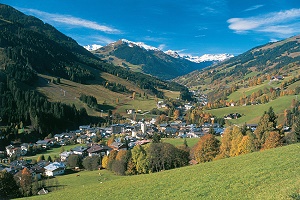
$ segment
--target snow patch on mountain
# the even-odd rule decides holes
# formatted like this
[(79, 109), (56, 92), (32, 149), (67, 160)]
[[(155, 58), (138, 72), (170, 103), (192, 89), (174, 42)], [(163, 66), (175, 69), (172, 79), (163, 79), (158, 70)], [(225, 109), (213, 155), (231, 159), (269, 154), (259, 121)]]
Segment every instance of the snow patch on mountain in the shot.
[(181, 58), (181, 57), (178, 52), (172, 50), (168, 50), (163, 53), (165, 53), (175, 58)]
[(235, 56), (228, 54), (205, 54), (201, 56), (184, 55), (184, 54), (182, 55), (177, 52), (172, 50), (168, 50), (168, 51), (163, 52), (175, 58), (181, 58), (186, 59), (192, 62), (199, 63), (207, 61), (216, 61), (218, 62), (223, 61)]
[(91, 44), (93, 45), (90, 45), (82, 46), (89, 51), (93, 51), (98, 49), (102, 47), (101, 45), (95, 44)]
[(144, 44), (146, 43), (140, 42), (134, 42), (124, 39), (120, 40), (124, 43), (128, 44), (129, 47), (133, 47), (133, 45), (135, 45), (145, 49), (146, 50), (160, 51), (158, 48), (151, 46)]
[(209, 61), (223, 61), (230, 58), (234, 57), (233, 55), (227, 54), (205, 54), (201, 56), (195, 56), (185, 55), (184, 58), (193, 62), (200, 63), (200, 62)]

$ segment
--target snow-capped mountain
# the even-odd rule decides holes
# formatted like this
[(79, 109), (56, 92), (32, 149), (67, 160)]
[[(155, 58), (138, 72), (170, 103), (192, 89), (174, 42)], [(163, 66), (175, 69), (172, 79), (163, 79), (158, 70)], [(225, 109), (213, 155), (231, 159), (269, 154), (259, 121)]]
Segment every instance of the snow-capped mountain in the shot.
[(178, 52), (172, 50), (168, 50), (163, 53), (165, 53), (175, 58), (181, 58), (181, 57)]
[(200, 62), (209, 61), (218, 61), (220, 62), (233, 57), (235, 56), (228, 54), (205, 54), (201, 56), (195, 56), (185, 55), (184, 58), (193, 62), (200, 63)]
[(228, 54), (205, 54), (201, 56), (182, 55), (181, 55), (177, 52), (172, 50), (168, 50), (168, 51), (163, 52), (175, 58), (183, 58), (188, 60), (192, 62), (199, 63), (207, 61), (211, 61), (218, 62), (223, 61), (235, 56)]
[(146, 45), (145, 43), (141, 42), (136, 42), (130, 41), (126, 39), (122, 39), (121, 40), (123, 43), (127, 43), (129, 47), (133, 47), (133, 45), (135, 45), (145, 49), (148, 50), (160, 51), (161, 50), (157, 48), (152, 46)]
[(92, 45), (88, 45), (84, 46), (83, 47), (89, 51), (93, 51), (98, 49), (102, 47), (101, 45), (93, 44)]

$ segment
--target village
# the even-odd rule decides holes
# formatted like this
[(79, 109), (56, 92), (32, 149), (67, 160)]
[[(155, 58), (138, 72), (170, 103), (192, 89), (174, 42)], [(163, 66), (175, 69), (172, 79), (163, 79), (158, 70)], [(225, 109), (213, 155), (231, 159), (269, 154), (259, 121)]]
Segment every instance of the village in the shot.
[[(2, 157), (1, 161), (4, 165), (0, 165), (0, 171), (4, 170), (17, 176), (20, 171), (25, 168), (28, 168), (33, 178), (51, 177), (64, 174), (67, 166), (66, 163), (70, 155), (75, 154), (83, 158), (95, 156), (103, 157), (105, 155), (109, 155), (110, 151), (114, 150), (131, 149), (137, 145), (144, 145), (151, 142), (151, 139), (154, 133), (158, 133), (161, 137), (176, 138), (198, 138), (208, 133), (212, 128), (216, 135), (221, 135), (224, 130), (218, 123), (206, 123), (199, 127), (193, 124), (189, 125), (179, 120), (170, 123), (166, 123), (155, 125), (155, 119), (148, 121), (143, 120), (129, 124), (114, 124), (108, 127), (93, 127), (89, 125), (83, 125), (77, 130), (56, 134), (52, 137), (39, 140), (34, 143), (12, 144), (5, 147), (5, 151), (1, 151)], [(34, 150), (39, 149), (41, 153), (53, 148), (57, 148), (66, 146), (72, 144), (77, 144), (79, 145), (67, 151), (61, 152), (59, 156), (52, 162), (42, 160), (38, 162), (34, 162), (22, 158), (27, 156), (29, 152)], [(115, 140), (107, 146), (99, 143), (99, 138), (110, 138), (112, 135), (117, 136)]]

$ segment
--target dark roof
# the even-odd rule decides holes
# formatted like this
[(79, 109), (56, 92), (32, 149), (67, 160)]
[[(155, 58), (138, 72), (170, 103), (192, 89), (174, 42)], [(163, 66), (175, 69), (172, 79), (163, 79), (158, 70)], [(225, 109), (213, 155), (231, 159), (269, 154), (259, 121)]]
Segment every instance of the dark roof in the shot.
[(110, 150), (111, 148), (107, 146), (101, 145), (94, 145), (87, 150), (88, 153), (92, 153), (104, 151)]

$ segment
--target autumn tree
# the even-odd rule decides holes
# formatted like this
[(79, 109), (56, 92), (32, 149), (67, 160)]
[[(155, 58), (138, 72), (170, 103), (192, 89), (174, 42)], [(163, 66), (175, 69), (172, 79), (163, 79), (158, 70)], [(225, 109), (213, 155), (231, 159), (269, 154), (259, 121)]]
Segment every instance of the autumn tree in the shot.
[(234, 126), (232, 132), (232, 137), (230, 153), (230, 157), (238, 156), (239, 154), (239, 145), (243, 138), (243, 135), (241, 130), (238, 126)]
[(173, 119), (176, 120), (180, 117), (180, 110), (176, 109), (175, 108), (173, 115)]
[(216, 158), (217, 159), (227, 158), (230, 157), (230, 153), (232, 142), (232, 127), (227, 127), (224, 131), (223, 135), (222, 133), (222, 138), (220, 147), (219, 154)]
[(20, 186), (23, 196), (27, 196), (26, 197), (31, 195), (31, 189), (32, 177), (28, 168), (24, 168), (21, 173), (20, 182), (19, 181)]
[(268, 133), (264, 144), (263, 143), (262, 150), (264, 150), (278, 147), (282, 145), (280, 134), (279, 135), (278, 131), (272, 131)]
[(241, 141), (238, 146), (238, 155), (245, 154), (247, 154), (255, 151), (255, 149), (254, 138), (248, 135), (245, 136), (244, 135)]
[(110, 146), (115, 140), (115, 136), (113, 133), (109, 139), (108, 138), (107, 145)]
[(101, 164), (103, 168), (107, 168), (108, 160), (108, 156), (106, 155), (104, 156), (103, 156)]
[(114, 150), (113, 150), (109, 153), (108, 158), (107, 169), (112, 170), (112, 166), (113, 162), (116, 158), (118, 151)]
[(207, 134), (200, 138), (200, 139), (193, 149), (193, 155), (196, 161), (201, 162), (208, 162), (213, 160), (219, 152), (219, 141), (213, 135), (209, 134)]

